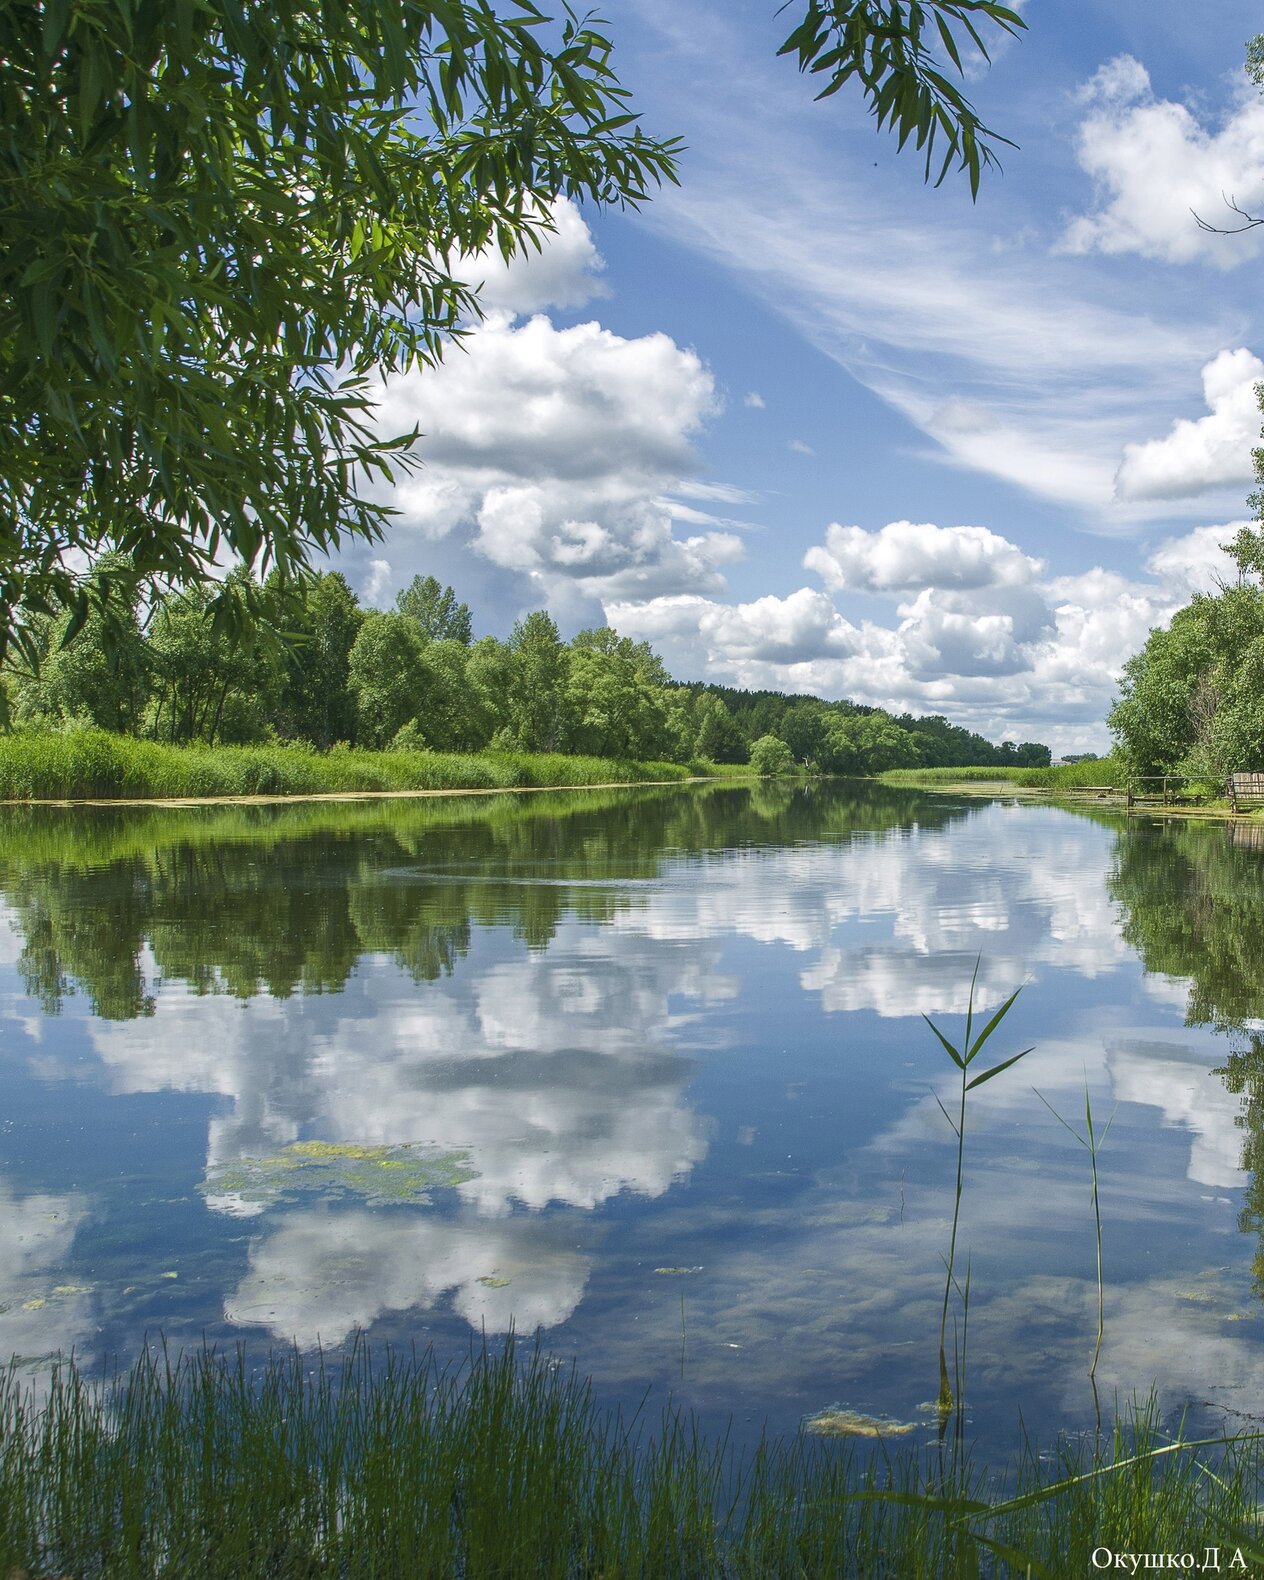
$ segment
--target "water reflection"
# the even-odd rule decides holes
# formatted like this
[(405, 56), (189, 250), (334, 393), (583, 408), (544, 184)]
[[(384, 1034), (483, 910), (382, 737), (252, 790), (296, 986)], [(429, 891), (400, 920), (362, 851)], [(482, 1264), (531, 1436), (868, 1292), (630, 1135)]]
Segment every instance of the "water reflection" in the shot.
[[(0, 1294), (0, 1343), (30, 1356), (102, 1333), (123, 1349), (168, 1310), (155, 1296), (178, 1241), (202, 1259), (178, 1310), (187, 1327), (336, 1344), (360, 1326), (406, 1337), (422, 1323), (483, 1330), (553, 1328), (614, 1389), (677, 1369), (685, 1324), (691, 1401), (796, 1416), (840, 1398), (905, 1419), (936, 1386), (927, 1358), (937, 1329), (953, 1148), (940, 1108), (950, 1071), (917, 1017), (961, 1012), (977, 958), (981, 999), (995, 1002), (1026, 980), (1013, 1035), (1038, 1046), (1018, 1079), (982, 1087), (972, 1110), (967, 1211), (977, 1398), (1057, 1415), (1083, 1396), (1095, 1304), (1084, 1158), (1030, 1092), (1034, 1084), (1064, 1113), (1121, 1110), (1102, 1168), (1112, 1292), (1099, 1382), (1126, 1393), (1153, 1380), (1207, 1399), (1227, 1381), (1264, 1386), (1264, 1368), (1243, 1338), (1261, 1327), (1235, 1231), (1264, 1226), (1257, 1185), (1242, 1196), (1241, 1145), (1253, 1170), (1264, 1125), (1264, 1043), (1254, 1035), (1264, 939), (1250, 909), (1260, 874), (1214, 830), (1156, 831), (1032, 808), (824, 785), (764, 787), (171, 813), (21, 811), (0, 815), (0, 877), (10, 916), (5, 1072), (52, 1135), (59, 1105), (81, 1100), (108, 1156), (89, 1180), (70, 1130), (0, 1209), (22, 1231)], [(190, 1138), (162, 1164), (122, 1155), (133, 1136), (167, 1134), (177, 1115)], [(1199, 1018), (1241, 1034), (1221, 1076)]]
[(1121, 845), (1110, 884), (1122, 910), (1122, 934), (1139, 955), (1147, 971), (1162, 976), (1189, 1025), (1210, 1025), (1227, 1038), (1231, 1050), (1214, 1073), (1224, 1080), (1224, 1119), (1237, 1127), (1232, 1147), (1249, 1177), (1239, 1221), (1241, 1229), (1258, 1240), (1253, 1267), (1256, 1291), (1264, 1297), (1264, 1035), (1264, 844), (1259, 828), (1234, 824), (1206, 828), (1177, 823), (1149, 825)]

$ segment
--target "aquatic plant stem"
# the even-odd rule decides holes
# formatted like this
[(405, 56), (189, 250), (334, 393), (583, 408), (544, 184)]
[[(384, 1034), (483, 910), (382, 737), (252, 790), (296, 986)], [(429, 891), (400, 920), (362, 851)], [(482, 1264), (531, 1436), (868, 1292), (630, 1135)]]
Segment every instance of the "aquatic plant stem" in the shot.
[(1104, 1336), (1104, 1288), (1102, 1254), (1102, 1232), (1098, 1180), (1097, 1159), (1099, 1151), (1104, 1144), (1115, 1116), (1112, 1114), (1099, 1138), (1095, 1131), (1088, 1085), (1086, 1077), (1085, 1093), (1086, 1135), (1081, 1135), (1053, 1106), (1037, 1089), (1036, 1094), (1053, 1115), (1090, 1154), (1092, 1187), (1091, 1198), (1095, 1223), (1097, 1293), (1097, 1326), (1096, 1343), (1089, 1374), (1090, 1380), (1094, 1380)]
[(939, 1335), (939, 1383), (938, 1409), (945, 1414), (953, 1409), (953, 1391), (946, 1363), (946, 1333), (948, 1309), (954, 1282), (955, 1259), (963, 1191), (964, 1145), (968, 1093), (1013, 1065), (1033, 1050), (1029, 1047), (972, 1077), (969, 1068), (1015, 1002), (1021, 988), (1009, 996), (975, 1037), (974, 1032), (974, 1001), (981, 956), (975, 962), (969, 992), (964, 1039), (960, 1048), (955, 1047), (927, 1015), (922, 1016), (960, 1072), (961, 1081), (958, 1117), (955, 1122), (936, 1094), (936, 1101), (957, 1137), (956, 1178), (952, 1221)]

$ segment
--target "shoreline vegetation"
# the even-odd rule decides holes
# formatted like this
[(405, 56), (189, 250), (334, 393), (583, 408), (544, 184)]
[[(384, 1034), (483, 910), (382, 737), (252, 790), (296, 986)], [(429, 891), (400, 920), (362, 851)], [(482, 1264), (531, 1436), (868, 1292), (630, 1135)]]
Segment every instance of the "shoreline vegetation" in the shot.
[(431, 1354), (374, 1355), (361, 1339), (341, 1361), (286, 1352), (255, 1366), (243, 1354), (203, 1349), (172, 1358), (157, 1344), (114, 1380), (94, 1384), (74, 1360), (59, 1360), (41, 1384), (25, 1382), (13, 1368), (0, 1376), (0, 1573), (13, 1577), (198, 1576), (200, 1580), (371, 1580), (402, 1575), (487, 1580), (514, 1577), (763, 1580), (773, 1577), (1001, 1577), (1086, 1575), (1138, 1554), (1218, 1554), (1228, 1574), (1261, 1574), (1257, 1505), (1264, 1437), (1255, 1432), (1194, 1441), (1164, 1432), (1153, 1401), (1124, 1410), (1106, 1432), (1041, 1448), (1027, 1441), (1007, 1471), (994, 1475), (928, 1424), (923, 1445), (814, 1435), (811, 1421), (792, 1439), (767, 1439), (740, 1455), (669, 1404), (658, 1422), (626, 1417), (597, 1403), (588, 1380), (511, 1337), (502, 1348), (474, 1347), (460, 1366), (440, 1368)]
[[(518, 792), (664, 787), (704, 782), (806, 781), (819, 776), (782, 762), (769, 774), (761, 763), (723, 763), (697, 757), (682, 763), (568, 753), (495, 750), (445, 752), (419, 747), (373, 749), (340, 745), (323, 752), (302, 741), (244, 745), (168, 744), (94, 728), (17, 728), (0, 737), (0, 804), (190, 805), (470, 795)], [(1126, 765), (1116, 757), (1049, 766), (961, 766), (894, 769), (864, 777), (891, 787), (980, 795), (998, 791), (1030, 797), (1076, 799), (1085, 788), (1127, 783)], [(1167, 816), (1233, 816), (1225, 801), (1212, 798), (1192, 806), (1146, 806), (1145, 811)]]
[(687, 783), (701, 778), (750, 778), (753, 770), (737, 765), (720, 766), (703, 759), (677, 763), (565, 754), (498, 751), (447, 753), (416, 749), (384, 750), (337, 748), (324, 752), (296, 743), (239, 746), (171, 745), (93, 729), (62, 731), (18, 730), (0, 738), (0, 802), (19, 803), (82, 801), (213, 801), (380, 795), (484, 793), (527, 790), (606, 788), (622, 785)]

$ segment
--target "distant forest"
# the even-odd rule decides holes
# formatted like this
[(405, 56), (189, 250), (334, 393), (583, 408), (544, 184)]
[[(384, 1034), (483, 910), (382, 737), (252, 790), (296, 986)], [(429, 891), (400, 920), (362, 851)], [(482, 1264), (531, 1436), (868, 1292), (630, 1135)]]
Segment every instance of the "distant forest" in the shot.
[(653, 650), (606, 627), (582, 631), (568, 643), (544, 610), (518, 620), (507, 640), (474, 636), (471, 610), (433, 577), (415, 577), (389, 611), (362, 608), (343, 575), (332, 572), (284, 585), (274, 578), (259, 586), (242, 570), (232, 573), (217, 602), (206, 588), (176, 593), (147, 606), (100, 603), (73, 635), (69, 615), (46, 619), (34, 631), (34, 662), (12, 660), (2, 676), (10, 719), (20, 727), (89, 725), (163, 742), (245, 743), (300, 739), (323, 751), (339, 745), (443, 751), (555, 751), (654, 761), (739, 763), (780, 761), (833, 774), (866, 774), (919, 766), (1043, 766), (1051, 760), (1048, 747), (1034, 742), (994, 744), (938, 715), (918, 718), (837, 700), (673, 680)]

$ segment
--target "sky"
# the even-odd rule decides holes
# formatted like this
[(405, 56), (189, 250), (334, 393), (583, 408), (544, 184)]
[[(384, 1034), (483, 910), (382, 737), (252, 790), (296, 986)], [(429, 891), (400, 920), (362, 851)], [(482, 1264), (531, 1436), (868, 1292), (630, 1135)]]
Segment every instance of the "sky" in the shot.
[(1121, 666), (1176, 609), (1232, 571), (1220, 546), (1247, 520), (1262, 419), (1254, 387), (1264, 377), (1260, 231), (1211, 235), (1197, 223), (1239, 224), (1226, 200), (1264, 214), (1264, 97), (1244, 73), (1245, 43), (1262, 26), (1258, 8), (1231, 0), (1194, 8), (1177, 0), (1028, 0), (1028, 32), (967, 65), (969, 94), (986, 122), (1014, 141), (972, 202), (964, 176), (925, 186), (919, 157), (876, 128), (854, 92), (814, 103), (815, 86), (775, 52), (794, 20), (772, 0), (621, 0), (608, 11), (617, 71), (650, 133), (684, 139), (679, 181), (636, 212), (557, 205), (555, 234), (538, 257), (469, 261), (485, 316), (439, 369), (390, 378), (380, 408), (384, 430), (420, 426), (419, 469), (391, 491), (398, 514), (382, 542), (353, 549), (339, 563), (365, 602), (385, 607), (417, 572), (451, 584), (474, 611), (475, 633), (504, 635), (526, 611), (547, 607), (566, 636), (600, 623), (653, 645), (676, 677), (801, 692), (953, 720), (996, 740), (1044, 740), (1058, 753), (1104, 749)]

